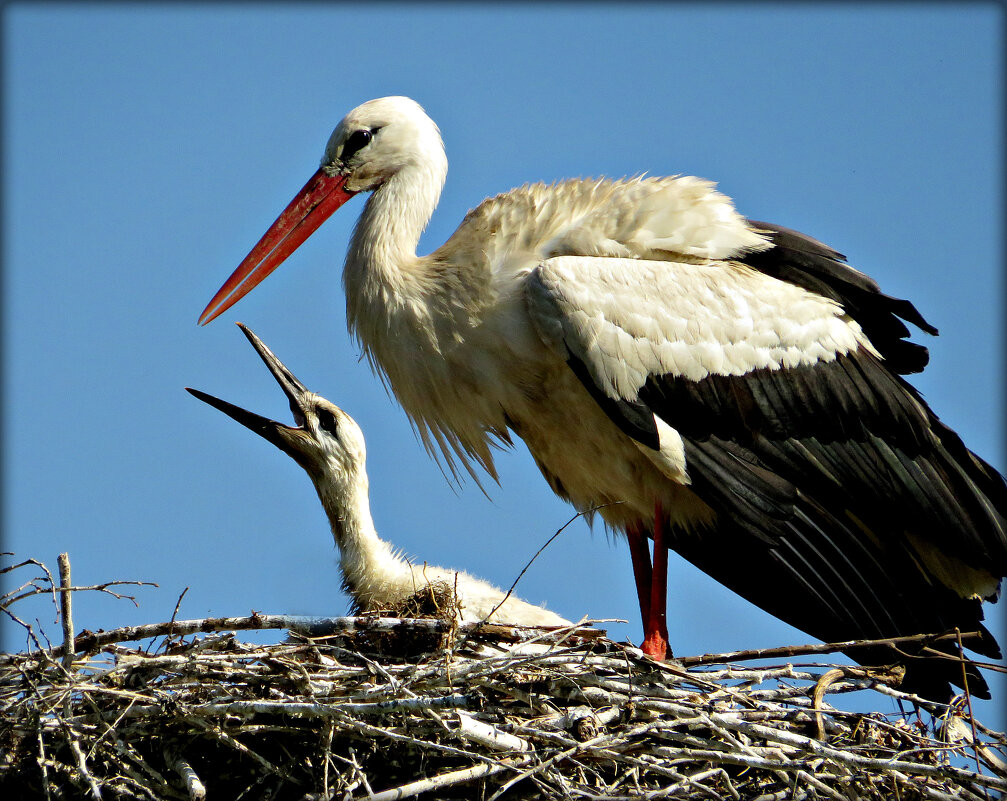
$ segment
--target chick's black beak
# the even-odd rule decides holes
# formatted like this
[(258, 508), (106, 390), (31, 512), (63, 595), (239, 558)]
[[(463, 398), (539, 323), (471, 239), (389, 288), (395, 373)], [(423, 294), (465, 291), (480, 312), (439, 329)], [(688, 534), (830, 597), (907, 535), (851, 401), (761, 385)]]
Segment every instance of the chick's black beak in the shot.
[(303, 428), (305, 420), (305, 404), (309, 391), (253, 332), (242, 323), (237, 324), (256, 350), (286, 395), (292, 412), (299, 427), (289, 426), (254, 413), (204, 392), (186, 387), (187, 391), (195, 397), (219, 410), (259, 435), (300, 462), (310, 437)]
[(302, 429), (285, 425), (249, 411), (204, 392), (189, 387), (185, 389), (195, 397), (219, 410), (259, 435), (289, 455), (299, 460), (304, 441), (306, 437)]

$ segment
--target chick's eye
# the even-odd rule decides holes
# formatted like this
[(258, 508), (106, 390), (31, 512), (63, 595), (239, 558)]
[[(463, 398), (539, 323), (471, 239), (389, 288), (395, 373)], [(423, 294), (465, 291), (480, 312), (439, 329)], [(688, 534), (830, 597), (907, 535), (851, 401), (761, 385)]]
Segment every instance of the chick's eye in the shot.
[(335, 416), (329, 411), (325, 409), (317, 409), (317, 415), (318, 423), (321, 428), (334, 436), (338, 436), (338, 425)]
[(369, 144), (372, 139), (373, 135), (371, 131), (366, 129), (361, 129), (353, 132), (345, 141), (340, 157), (345, 162), (358, 152)]

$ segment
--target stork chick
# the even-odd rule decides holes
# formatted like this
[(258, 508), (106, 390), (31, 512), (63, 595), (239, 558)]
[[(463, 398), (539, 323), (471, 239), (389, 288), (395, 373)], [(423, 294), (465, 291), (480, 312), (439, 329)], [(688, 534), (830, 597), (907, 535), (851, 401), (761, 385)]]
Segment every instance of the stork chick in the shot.
[(255, 414), (200, 391), (187, 388), (190, 393), (249, 428), (293, 458), (310, 476), (326, 513), (339, 551), (344, 590), (353, 598), (353, 613), (403, 608), (412, 599), (430, 595), (462, 622), (488, 621), (530, 626), (568, 626), (571, 622), (545, 609), (528, 603), (466, 573), (424, 564), (414, 564), (377, 535), (370, 512), (364, 436), (353, 418), (337, 406), (308, 390), (249, 328), (238, 324), (288, 397), (297, 426), (291, 427)]

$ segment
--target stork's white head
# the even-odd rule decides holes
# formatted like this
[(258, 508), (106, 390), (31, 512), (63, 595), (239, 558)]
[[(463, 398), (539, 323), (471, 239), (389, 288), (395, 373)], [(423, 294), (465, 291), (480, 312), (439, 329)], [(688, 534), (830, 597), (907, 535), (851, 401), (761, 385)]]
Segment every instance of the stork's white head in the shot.
[(198, 390), (188, 389), (191, 394), (218, 409), (267, 440), (289, 455), (307, 471), (319, 490), (343, 495), (361, 483), (366, 488), (366, 452), (363, 434), (353, 418), (333, 403), (307, 389), (250, 329), (239, 323), (241, 328), (287, 396), (297, 426), (288, 426), (253, 413)]
[(393, 216), (397, 219), (407, 216), (412, 220), (416, 240), (428, 220), (443, 187), (447, 172), (447, 162), (438, 127), (415, 101), (405, 97), (387, 97), (363, 103), (345, 116), (332, 133), (320, 167), (215, 294), (199, 318), (200, 325), (208, 323), (231, 307), (273, 271), (331, 215), (356, 193), (380, 189), (399, 176), (398, 187), (408, 188)]
[(441, 174), (441, 186), (447, 169), (446, 157), (439, 129), (418, 103), (407, 97), (393, 96), (368, 101), (349, 112), (335, 128), (326, 146), (321, 167), (329, 176), (346, 175), (345, 189), (354, 192), (373, 190), (406, 167), (413, 167)]

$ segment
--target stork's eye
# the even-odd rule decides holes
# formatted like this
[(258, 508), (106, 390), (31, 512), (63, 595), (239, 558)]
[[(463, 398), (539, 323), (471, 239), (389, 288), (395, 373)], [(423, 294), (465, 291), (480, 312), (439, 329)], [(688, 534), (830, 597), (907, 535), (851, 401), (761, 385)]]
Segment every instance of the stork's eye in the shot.
[(317, 419), (320, 427), (332, 435), (338, 437), (338, 424), (334, 415), (328, 410), (320, 407), (317, 411)]
[(372, 139), (373, 135), (371, 131), (366, 129), (361, 129), (352, 132), (345, 142), (340, 157), (343, 162), (347, 161), (354, 155), (369, 144)]

